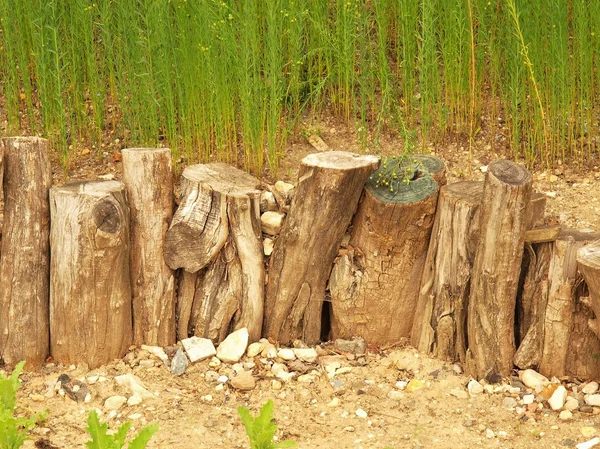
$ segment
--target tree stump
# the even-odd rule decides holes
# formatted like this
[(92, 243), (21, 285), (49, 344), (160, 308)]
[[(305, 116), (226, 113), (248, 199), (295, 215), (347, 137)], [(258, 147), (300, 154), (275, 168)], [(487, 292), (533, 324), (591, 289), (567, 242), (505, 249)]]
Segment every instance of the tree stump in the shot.
[[(371, 344), (391, 344), (410, 336), (431, 231), (434, 219), (439, 188), (433, 177), (424, 169), (425, 163), (413, 161), (418, 157), (410, 156), (407, 161), (401, 160), (398, 165), (390, 166), (385, 163), (368, 181), (363, 198), (352, 221), (351, 236), (348, 251), (339, 258), (334, 266), (329, 283), (332, 306), (332, 337), (337, 338), (363, 337)], [(428, 156), (427, 160), (438, 168), (434, 175), (438, 176), (444, 171), (442, 162)], [(410, 179), (409, 184), (403, 181)]]
[(126, 186), (130, 209), (131, 236), (130, 263), (133, 298), (133, 343), (139, 346), (143, 344), (150, 345), (168, 346), (175, 343), (175, 305), (176, 301), (174, 272), (166, 264), (163, 257), (165, 235), (173, 215), (173, 179), (171, 155), (170, 149), (134, 148), (122, 150), (123, 181)]
[(310, 345), (320, 340), (322, 308), (325, 300), (327, 280), (341, 241), (354, 213), (366, 180), (377, 167), (379, 159), (374, 156), (361, 156), (339, 151), (333, 151), (309, 155), (302, 160), (296, 192), (291, 204), (289, 213), (271, 256), (266, 296), (265, 335), (283, 343), (288, 343), (300, 338)]
[(50, 319), (51, 353), (59, 363), (87, 363), (90, 369), (97, 367), (124, 356), (132, 340), (132, 304), (129, 261), (129, 210), (126, 202), (125, 185), (116, 181), (99, 181), (73, 184), (51, 188), (50, 201), (52, 220), (50, 238), (52, 250), (50, 277), (51, 286)]
[(467, 310), (473, 264), (479, 236), (479, 209), (483, 192), (483, 182), (467, 181), (444, 186), (440, 190), (438, 204), (423, 274), (411, 337), (411, 344), (422, 352), (430, 353), (443, 360), (465, 362), (467, 330), (466, 325)]
[(510, 161), (500, 160), (489, 164), (484, 183), (484, 188), (480, 213), (480, 225), (481, 233), (473, 266), (473, 274), (468, 309), (468, 346), (466, 361), (467, 372), (474, 377), (480, 379), (491, 373), (497, 373), (505, 376), (509, 375), (512, 369), (515, 350), (514, 323), (515, 319), (515, 308), (524, 244), (524, 237), (530, 214), (529, 210), (532, 187), (532, 175), (524, 168)]
[(590, 308), (594, 313), (595, 317), (589, 320), (589, 326), (596, 336), (600, 337), (600, 240), (596, 240), (582, 247), (577, 253), (577, 265), (587, 284), (589, 295), (588, 303)]
[(27, 361), (26, 369), (33, 370), (39, 368), (45, 361), (49, 353), (49, 325), (48, 318), (50, 249), (49, 245), (50, 217), (48, 196), (52, 181), (48, 140), (33, 137), (3, 138), (0, 142), (0, 152), (3, 156), (4, 177), (3, 181), (4, 209), (3, 237), (1, 243), (0, 262), (0, 353), (7, 364), (14, 365), (23, 359)]
[(244, 327), (248, 328), (250, 340), (258, 340), (261, 336), (264, 302), (264, 285), (265, 273), (260, 220), (260, 180), (225, 163), (188, 166), (182, 174), (180, 203), (167, 234), (165, 246), (165, 260), (172, 269), (181, 268), (194, 275), (185, 274), (182, 281), (184, 289), (180, 291), (178, 302), (178, 334), (181, 339), (187, 333), (221, 342), (230, 331)]

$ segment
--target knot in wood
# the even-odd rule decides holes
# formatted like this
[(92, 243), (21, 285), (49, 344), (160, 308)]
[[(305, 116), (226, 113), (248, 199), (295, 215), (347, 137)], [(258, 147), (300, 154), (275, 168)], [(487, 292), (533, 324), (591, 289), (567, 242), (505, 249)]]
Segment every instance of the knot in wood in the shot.
[(100, 230), (106, 233), (113, 234), (118, 232), (121, 226), (121, 218), (118, 209), (112, 201), (108, 199), (103, 199), (94, 205), (92, 212), (92, 216), (95, 226)]

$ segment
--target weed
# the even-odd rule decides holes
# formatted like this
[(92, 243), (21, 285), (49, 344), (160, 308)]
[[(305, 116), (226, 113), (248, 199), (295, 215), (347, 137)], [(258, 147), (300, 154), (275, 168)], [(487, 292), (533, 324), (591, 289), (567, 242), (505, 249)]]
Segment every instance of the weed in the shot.
[(269, 400), (261, 409), (257, 417), (253, 417), (247, 408), (243, 407), (238, 407), (238, 412), (243, 423), (250, 442), (251, 449), (265, 449), (288, 448), (296, 447), (298, 445), (293, 441), (288, 440), (280, 442), (273, 441), (278, 428), (273, 421), (273, 417), (274, 405), (272, 400)]
[[(108, 434), (106, 423), (101, 424), (96, 411), (92, 410), (89, 414), (87, 420), (88, 426), (85, 430), (93, 440), (86, 442), (86, 446), (90, 449), (120, 449), (124, 447), (127, 434), (131, 426), (131, 422), (127, 422), (121, 425), (115, 434)], [(152, 424), (143, 428), (129, 443), (128, 449), (144, 449), (154, 434), (158, 429), (158, 424)]]

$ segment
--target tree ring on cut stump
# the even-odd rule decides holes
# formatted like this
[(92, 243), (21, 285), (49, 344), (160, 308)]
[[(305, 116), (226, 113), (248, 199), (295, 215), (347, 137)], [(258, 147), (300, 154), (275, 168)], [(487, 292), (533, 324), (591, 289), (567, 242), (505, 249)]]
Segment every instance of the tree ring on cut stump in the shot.
[(110, 200), (106, 199), (97, 203), (93, 208), (92, 213), (95, 225), (100, 230), (109, 234), (113, 234), (120, 230), (121, 226), (121, 219), (117, 207)]
[(532, 177), (530, 172), (524, 167), (507, 160), (499, 160), (489, 163), (488, 170), (492, 172), (497, 179), (507, 184), (514, 186), (520, 186), (531, 181)]

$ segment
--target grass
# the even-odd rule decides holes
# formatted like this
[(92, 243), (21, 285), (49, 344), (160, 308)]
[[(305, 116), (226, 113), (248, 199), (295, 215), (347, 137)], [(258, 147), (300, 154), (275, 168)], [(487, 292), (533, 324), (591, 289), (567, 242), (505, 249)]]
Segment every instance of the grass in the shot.
[[(515, 158), (522, 157), (531, 165), (538, 163), (550, 166), (560, 160), (584, 161), (598, 153), (600, 30), (600, 2), (581, 0), (370, 0), (129, 0), (4, 0), (0, 5), (0, 106), (5, 109), (9, 134), (28, 133), (50, 137), (65, 163), (88, 144), (100, 151), (103, 135), (119, 135), (124, 146), (168, 146), (191, 161), (224, 160), (258, 173), (266, 166), (275, 171), (289, 136), (299, 132), (298, 124), (303, 114), (334, 114), (357, 129), (357, 137), (365, 144), (376, 144), (381, 133), (397, 133), (401, 138), (418, 131), (422, 142), (455, 136), (473, 138), (487, 122), (489, 143), (495, 147), (498, 132), (508, 135)], [(499, 129), (497, 117), (502, 117), (507, 130)]]

